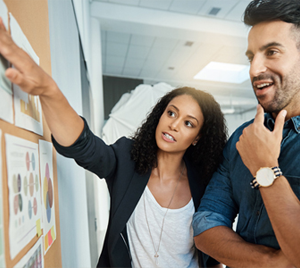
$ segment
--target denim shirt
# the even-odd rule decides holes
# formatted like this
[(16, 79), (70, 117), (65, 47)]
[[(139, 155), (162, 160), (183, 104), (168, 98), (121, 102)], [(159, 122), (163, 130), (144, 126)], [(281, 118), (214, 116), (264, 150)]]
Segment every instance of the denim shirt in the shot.
[[(259, 190), (252, 189), (250, 183), (253, 178), (250, 172), (243, 163), (236, 148), (236, 144), (244, 128), (253, 122), (253, 119), (238, 128), (230, 138), (223, 152), (223, 161), (213, 176), (206, 190), (199, 207), (193, 218), (193, 222), (194, 236), (198, 235), (208, 229), (218, 226), (226, 226), (232, 229), (232, 225), (238, 213), (238, 219), (236, 231), (245, 241), (252, 243), (268, 246), (276, 249), (280, 248), (276, 238), (269, 219)], [(300, 197), (300, 116), (296, 116), (285, 122), (283, 132), (283, 138), (281, 144), (281, 150), (279, 158), (279, 166), (299, 200)], [(272, 131), (274, 127), (274, 120), (270, 114), (265, 114), (265, 126)]]

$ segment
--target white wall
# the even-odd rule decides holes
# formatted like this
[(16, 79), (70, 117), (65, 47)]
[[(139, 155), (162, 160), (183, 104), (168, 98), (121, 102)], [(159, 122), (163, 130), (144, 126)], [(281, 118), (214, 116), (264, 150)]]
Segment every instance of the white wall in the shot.
[[(85, 173), (83, 169), (77, 166), (74, 160), (67, 159), (57, 154), (59, 207), (62, 262), (62, 267), (82, 268), (87, 267), (91, 267), (88, 228), (88, 218)], [(71, 0), (48, 0), (49, 17), (50, 39), (51, 54), (52, 76), (74, 109), (81, 115), (82, 107), (79, 52), (79, 41)]]

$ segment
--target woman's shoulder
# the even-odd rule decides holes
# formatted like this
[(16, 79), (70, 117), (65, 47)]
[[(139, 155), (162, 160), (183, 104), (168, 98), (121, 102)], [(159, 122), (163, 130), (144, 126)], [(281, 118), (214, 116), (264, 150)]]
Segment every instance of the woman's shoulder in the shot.
[(125, 157), (126, 155), (130, 155), (131, 151), (134, 141), (128, 137), (122, 136), (112, 144), (110, 145), (117, 155)]

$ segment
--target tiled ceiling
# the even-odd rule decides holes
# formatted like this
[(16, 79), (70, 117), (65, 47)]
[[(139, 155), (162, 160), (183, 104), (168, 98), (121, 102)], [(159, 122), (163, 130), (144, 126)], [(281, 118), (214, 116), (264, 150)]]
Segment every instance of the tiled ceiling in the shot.
[(242, 64), (248, 64), (245, 54), (247, 43), (247, 29), (242, 22), (242, 16), (245, 8), (250, 1), (246, 0), (94, 0), (91, 4), (91, 15), (100, 20), (101, 30), (102, 70), (104, 75), (142, 79), (149, 84), (160, 82), (165, 82), (174, 86), (181, 86), (186, 85), (205, 90), (213, 94), (220, 103), (223, 108), (234, 106), (237, 112), (243, 112), (256, 106), (256, 100), (249, 79), (241, 84), (236, 84), (195, 80), (193, 76), (211, 61)]

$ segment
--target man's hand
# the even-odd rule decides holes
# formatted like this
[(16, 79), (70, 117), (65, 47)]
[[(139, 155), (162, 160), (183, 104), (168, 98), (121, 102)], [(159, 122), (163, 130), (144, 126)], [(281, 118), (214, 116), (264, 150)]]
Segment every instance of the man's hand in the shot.
[(247, 167), (253, 176), (255, 176), (257, 171), (262, 167), (271, 167), (278, 166), (278, 160), (280, 152), (280, 148), (282, 137), (282, 133), (285, 120), (286, 112), (287, 111), (283, 110), (277, 115), (275, 123), (274, 130), (270, 132), (264, 125), (264, 112), (262, 107), (259, 104), (257, 107), (257, 113), (253, 123), (244, 129), (242, 134), (236, 144), (236, 147), (241, 157), (243, 162)]

